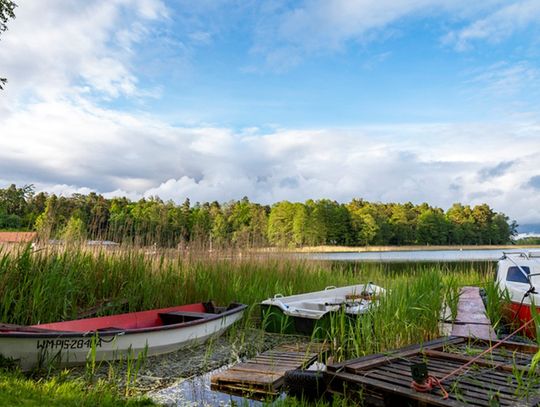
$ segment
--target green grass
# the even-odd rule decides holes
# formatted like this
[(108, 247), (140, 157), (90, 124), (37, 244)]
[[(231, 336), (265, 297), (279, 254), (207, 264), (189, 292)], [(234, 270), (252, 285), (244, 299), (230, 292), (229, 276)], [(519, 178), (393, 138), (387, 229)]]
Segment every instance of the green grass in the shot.
[(48, 379), (32, 380), (17, 372), (0, 371), (0, 406), (90, 406), (143, 406), (154, 405), (149, 399), (134, 398), (126, 399), (120, 396), (118, 392), (106, 382), (100, 381), (90, 387), (83, 379), (68, 380), (66, 374), (60, 374)]

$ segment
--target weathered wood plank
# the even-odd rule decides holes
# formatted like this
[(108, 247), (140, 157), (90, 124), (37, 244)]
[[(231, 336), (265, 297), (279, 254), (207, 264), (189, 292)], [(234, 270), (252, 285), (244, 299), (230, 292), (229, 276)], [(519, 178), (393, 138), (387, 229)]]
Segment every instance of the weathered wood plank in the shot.
[(307, 366), (316, 360), (320, 353), (312, 351), (317, 350), (321, 352), (327, 349), (327, 345), (301, 344), (288, 344), (290, 345), (281, 346), (263, 353), (245, 362), (236, 365), (222, 372), (217, 373), (211, 377), (211, 388), (225, 393), (236, 394), (239, 392), (248, 397), (255, 395), (259, 398), (263, 396), (273, 396), (279, 393), (279, 389), (283, 384), (284, 376), (287, 371)]
[(335, 363), (327, 366), (328, 371), (338, 371), (346, 367), (351, 367), (351, 370), (355, 370), (353, 366), (357, 363), (363, 363), (371, 360), (375, 360), (381, 358), (385, 358), (389, 360), (393, 357), (400, 357), (408, 353), (413, 354), (422, 349), (436, 349), (451, 345), (456, 345), (467, 342), (464, 338), (460, 337), (443, 337), (428, 341), (421, 344), (413, 344), (399, 349), (377, 354), (369, 355), (352, 359), (338, 363)]
[(486, 314), (485, 307), (479, 292), (479, 287), (462, 287), (460, 293), (457, 312), (457, 316), (453, 326), (451, 334), (455, 336), (471, 337), (489, 340), (498, 338), (493, 328), (489, 319)]
[(392, 384), (379, 380), (355, 374), (343, 372), (331, 374), (333, 379), (339, 379), (356, 383), (368, 388), (376, 388), (384, 390), (389, 393), (404, 396), (411, 399), (422, 402), (430, 401), (430, 405), (439, 406), (461, 407), (464, 405), (456, 400), (450, 399), (444, 400), (440, 395), (427, 393), (417, 393), (409, 387), (405, 387), (400, 385)]
[(464, 338), (456, 338), (443, 342), (437, 341), (433, 343), (427, 342), (422, 345), (415, 345), (409, 348), (411, 349), (406, 348), (396, 352), (393, 352), (388, 355), (377, 355), (377, 358), (372, 358), (366, 357), (364, 360), (360, 360), (355, 363), (345, 365), (345, 369), (351, 372), (355, 372), (383, 364), (390, 363), (394, 360), (418, 354), (421, 350), (436, 349), (440, 349), (449, 344), (462, 342)]
[[(528, 367), (524, 366), (514, 366), (510, 364), (493, 362), (485, 358), (479, 358), (472, 363), (479, 366), (485, 366), (509, 372), (513, 372), (514, 370), (524, 372), (528, 372)], [(453, 360), (457, 362), (462, 362), (462, 366), (466, 363), (470, 362), (475, 358), (471, 357), (457, 354), (452, 354), (438, 351), (434, 350), (425, 350), (424, 354), (429, 357), (443, 359), (448, 359)]]

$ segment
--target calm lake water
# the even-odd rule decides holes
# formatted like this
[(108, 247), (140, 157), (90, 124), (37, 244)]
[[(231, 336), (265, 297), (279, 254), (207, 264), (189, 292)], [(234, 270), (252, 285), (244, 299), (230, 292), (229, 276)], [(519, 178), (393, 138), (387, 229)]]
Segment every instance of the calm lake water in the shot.
[(317, 260), (342, 261), (371, 262), (446, 262), (473, 261), (496, 261), (501, 258), (504, 252), (527, 252), (529, 251), (540, 252), (539, 248), (521, 248), (513, 250), (509, 249), (457, 250), (429, 250), (407, 251), (391, 251), (369, 252), (344, 252), (322, 253), (311, 253), (299, 254), (300, 257)]
[(160, 404), (172, 407), (211, 407), (215, 406), (226, 407), (236, 406), (257, 407), (263, 407), (263, 403), (245, 398), (234, 396), (211, 390), (210, 385), (210, 379), (213, 374), (223, 371), (233, 365), (229, 365), (199, 376), (187, 379), (176, 385), (149, 394), (151, 399)]

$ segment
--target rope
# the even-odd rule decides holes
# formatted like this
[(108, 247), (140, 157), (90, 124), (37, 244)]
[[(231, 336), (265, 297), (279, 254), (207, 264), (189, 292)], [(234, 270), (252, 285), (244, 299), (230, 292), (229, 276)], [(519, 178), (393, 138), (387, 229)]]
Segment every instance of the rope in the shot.
[(411, 387), (418, 392), (430, 392), (434, 387), (439, 386), (443, 394), (442, 395), (443, 399), (448, 399), (448, 392), (443, 388), (442, 382), (455, 375), (472, 364), (486, 354), (492, 351), (500, 346), (513, 336), (523, 330), (535, 320), (531, 319), (519, 328), (504, 338), (482, 352), (463, 365), (452, 371), (440, 379), (439, 379), (434, 376), (429, 375), (424, 383), (417, 383), (414, 379), (411, 383)]
[(534, 292), (534, 288), (529, 288), (529, 289), (523, 296), (519, 305), (518, 309), (516, 310), (512, 320), (510, 324), (510, 326), (512, 326), (516, 320), (523, 305), (525, 298), (529, 296), (530, 293)]
[(415, 391), (420, 392), (427, 392), (431, 391), (434, 387), (438, 386), (441, 390), (443, 399), (447, 399), (449, 396), (448, 392), (446, 391), (441, 382), (442, 381), (438, 379), (434, 376), (428, 375), (424, 383), (417, 383), (414, 379), (411, 383), (411, 386)]

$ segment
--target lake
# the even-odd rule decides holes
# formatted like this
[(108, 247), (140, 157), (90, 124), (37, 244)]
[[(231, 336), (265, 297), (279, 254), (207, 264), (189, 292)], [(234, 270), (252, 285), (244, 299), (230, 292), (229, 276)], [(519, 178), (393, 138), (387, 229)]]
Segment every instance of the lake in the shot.
[(530, 252), (528, 251), (540, 252), (539, 248), (523, 248), (521, 247), (514, 250), (508, 249), (486, 249), (476, 250), (472, 249), (450, 250), (426, 250), (363, 252), (340, 252), (318, 253), (307, 253), (297, 254), (301, 257), (314, 260), (344, 261), (367, 262), (448, 262), (471, 261), (496, 261), (502, 257), (504, 252)]

